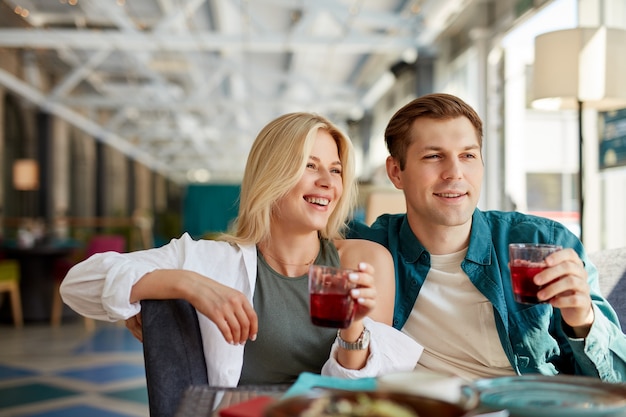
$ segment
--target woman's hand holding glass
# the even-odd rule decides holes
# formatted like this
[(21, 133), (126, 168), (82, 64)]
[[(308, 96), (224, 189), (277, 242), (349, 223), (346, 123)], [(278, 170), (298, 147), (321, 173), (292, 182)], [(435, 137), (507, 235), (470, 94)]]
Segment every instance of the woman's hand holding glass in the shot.
[(350, 293), (356, 304), (356, 310), (354, 318), (355, 321), (360, 321), (371, 313), (374, 309), (376, 305), (376, 292), (374, 276), (374, 268), (369, 263), (361, 262), (358, 266), (358, 272), (354, 272), (350, 274), (349, 279), (358, 286), (356, 288), (352, 289)]
[(362, 322), (365, 317), (370, 315), (376, 305), (377, 292), (375, 287), (374, 270), (373, 266), (364, 262), (360, 262), (358, 266), (357, 272), (352, 272), (348, 277), (357, 287), (351, 290), (350, 294), (355, 303), (355, 309), (354, 318), (350, 326), (340, 331), (343, 339), (351, 341), (355, 340), (363, 333), (364, 326)]

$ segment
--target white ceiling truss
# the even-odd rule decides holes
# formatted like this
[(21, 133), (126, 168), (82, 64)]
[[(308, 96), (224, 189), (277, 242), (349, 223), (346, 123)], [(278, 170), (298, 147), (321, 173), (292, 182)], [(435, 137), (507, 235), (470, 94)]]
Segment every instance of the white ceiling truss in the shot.
[[(179, 183), (201, 180), (228, 182), (240, 180), (249, 148), (259, 129), (270, 120), (284, 113), (301, 110), (318, 112), (340, 123), (368, 105), (367, 95), (377, 79), (394, 64), (403, 60), (411, 60), (433, 41), (451, 19), (476, 0), (0, 0), (0, 48), (20, 49), (24, 74), (16, 76), (0, 68), (0, 85), (41, 107)], [(196, 172), (204, 172), (205, 176), (195, 177)]]

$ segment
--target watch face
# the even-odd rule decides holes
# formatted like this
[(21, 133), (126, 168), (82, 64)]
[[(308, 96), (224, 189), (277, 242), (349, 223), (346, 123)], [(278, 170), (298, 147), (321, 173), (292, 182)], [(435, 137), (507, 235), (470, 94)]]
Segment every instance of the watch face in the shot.
[(348, 342), (342, 339), (339, 330), (337, 333), (337, 340), (340, 347), (347, 350), (363, 350), (368, 348), (370, 340), (370, 334), (369, 330), (365, 328), (359, 337), (355, 342)]
[(368, 344), (370, 340), (370, 333), (368, 329), (365, 329), (361, 337), (362, 337), (362, 341), (364, 344)]

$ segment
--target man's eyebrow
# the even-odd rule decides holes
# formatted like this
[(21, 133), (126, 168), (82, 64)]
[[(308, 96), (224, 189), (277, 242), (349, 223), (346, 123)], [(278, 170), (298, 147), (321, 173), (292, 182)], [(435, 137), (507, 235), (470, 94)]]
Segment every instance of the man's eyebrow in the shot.
[[(444, 148), (440, 146), (432, 145), (428, 145), (421, 149), (421, 151), (439, 151), (444, 150)], [(480, 149), (479, 145), (475, 144), (474, 144), (466, 146), (461, 149), (465, 151), (469, 150), (473, 150)]]

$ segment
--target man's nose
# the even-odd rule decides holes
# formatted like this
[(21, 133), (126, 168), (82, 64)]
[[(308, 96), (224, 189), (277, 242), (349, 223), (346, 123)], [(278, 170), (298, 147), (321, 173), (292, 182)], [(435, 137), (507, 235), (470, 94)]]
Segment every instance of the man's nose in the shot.
[(461, 162), (456, 159), (449, 159), (446, 163), (443, 175), (445, 179), (457, 179), (462, 178), (462, 171)]

